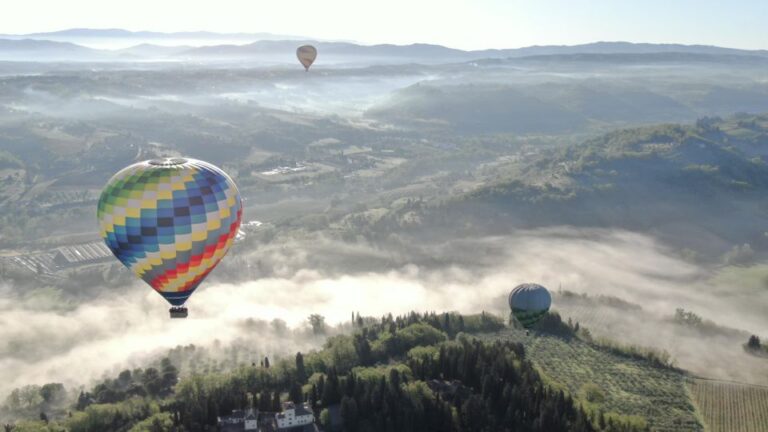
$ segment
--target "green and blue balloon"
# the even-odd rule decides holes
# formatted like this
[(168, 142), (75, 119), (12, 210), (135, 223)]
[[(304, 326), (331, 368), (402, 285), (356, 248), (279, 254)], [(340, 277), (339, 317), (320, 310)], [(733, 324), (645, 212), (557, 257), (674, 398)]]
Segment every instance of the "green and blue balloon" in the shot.
[(524, 327), (529, 328), (538, 322), (548, 312), (551, 306), (551, 296), (548, 290), (544, 287), (538, 284), (532, 283), (524, 283), (514, 288), (510, 293), (508, 298), (509, 306), (515, 319)]

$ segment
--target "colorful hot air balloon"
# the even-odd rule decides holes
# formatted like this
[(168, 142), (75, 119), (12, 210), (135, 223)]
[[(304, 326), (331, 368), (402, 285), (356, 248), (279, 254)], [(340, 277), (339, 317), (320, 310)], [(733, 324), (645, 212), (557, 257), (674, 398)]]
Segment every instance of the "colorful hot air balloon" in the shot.
[(514, 316), (525, 328), (529, 328), (541, 319), (548, 311), (551, 305), (551, 296), (548, 290), (543, 286), (533, 283), (524, 283), (514, 288), (509, 295), (509, 306)]
[(166, 158), (137, 163), (123, 169), (111, 178), (100, 196), (97, 213), (101, 236), (115, 256), (127, 267), (159, 293), (172, 305), (170, 317), (186, 317), (185, 302), (208, 274), (224, 256), (232, 244), (241, 222), (242, 204), (236, 185), (222, 170), (206, 162), (181, 158)]
[(315, 47), (311, 45), (304, 45), (297, 48), (296, 53), (297, 57), (301, 64), (305, 67), (305, 71), (308, 71), (309, 67), (313, 64), (317, 56), (317, 51)]

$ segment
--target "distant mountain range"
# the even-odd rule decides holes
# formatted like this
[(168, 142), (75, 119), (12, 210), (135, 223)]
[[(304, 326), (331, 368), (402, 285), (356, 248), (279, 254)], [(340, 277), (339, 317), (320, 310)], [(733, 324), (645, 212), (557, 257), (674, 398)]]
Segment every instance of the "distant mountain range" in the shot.
[(305, 39), (307, 37), (275, 34), (263, 32), (253, 33), (221, 33), (204, 31), (176, 32), (130, 31), (122, 29), (100, 29), (74, 28), (52, 32), (42, 32), (16, 35), (10, 34), (0, 34), (0, 38), (17, 39), (39, 39), (52, 40), (76, 38), (97, 38), (112, 39), (116, 38), (137, 39), (160, 39), (235, 40), (253, 41), (258, 40), (278, 40)]
[(618, 42), (609, 42), (602, 41), (593, 43), (569, 46), (563, 45), (541, 46), (534, 46), (515, 49), (475, 51), (479, 53), (484, 53), (488, 57), (518, 57), (548, 55), (587, 54), (638, 54), (661, 53), (679, 53), (721, 55), (725, 54), (756, 55), (768, 56), (768, 50), (746, 50), (705, 45), (661, 44)]
[(57, 42), (44, 40), (26, 39), (16, 40), (4, 39), (0, 39), (0, 60), (5, 61), (75, 61), (95, 61), (102, 60), (108, 57), (108, 53), (103, 52), (71, 43), (65, 42)]
[(348, 57), (346, 56), (414, 59), (448, 61), (469, 59), (475, 57), (473, 52), (449, 48), (443, 46), (426, 44), (396, 45), (387, 44), (375, 45), (362, 45), (344, 42), (321, 42), (309, 40), (297, 41), (272, 41), (264, 40), (245, 45), (230, 45), (198, 47), (181, 54), (187, 57), (218, 58), (230, 58), (249, 57), (257, 55), (282, 55), (288, 52), (292, 57), (297, 46), (303, 44), (313, 44), (323, 56)]
[(21, 40), (16, 40), (0, 39), (0, 52), (26, 52), (49, 51), (56, 51), (64, 53), (89, 54), (96, 50), (70, 43), (57, 42), (42, 40), (25, 39)]
[(308, 40), (300, 41), (295, 40), (289, 41), (265, 40), (245, 45), (206, 46), (192, 49), (181, 54), (192, 57), (233, 57), (292, 52), (297, 44), (309, 43), (315, 45), (322, 55), (415, 58), (425, 60), (471, 60), (489, 58), (516, 58), (532, 56), (568, 55), (579, 54), (643, 54), (676, 53), (707, 55), (743, 55), (768, 57), (768, 51), (744, 50), (712, 46), (668, 44), (639, 44), (624, 42), (600, 42), (569, 46), (536, 46), (512, 49), (494, 49), (468, 51), (428, 44), (394, 45), (389, 44), (367, 45), (339, 42), (320, 42)]
[[(748, 56), (754, 58), (768, 58), (768, 50), (745, 50), (701, 45), (655, 44), (620, 42), (601, 42), (569, 46), (535, 46), (511, 49), (493, 49), (468, 51), (428, 44), (394, 45), (390, 44), (364, 45), (348, 42), (329, 42), (269, 33), (157, 32), (135, 32), (119, 29), (70, 29), (63, 31), (22, 35), (0, 35), (0, 60), (69, 61), (125, 61), (147, 59), (192, 60), (293, 62), (296, 46), (307, 43), (315, 45), (326, 63), (362, 63), (372, 60), (391, 63), (404, 62), (432, 64), (456, 62), (544, 57), (559, 61), (633, 61), (626, 56), (655, 55), (654, 61), (694, 60), (699, 61), (732, 61), (734, 56)], [(76, 42), (110, 39), (136, 41), (136, 45), (120, 49), (100, 49), (85, 47)], [(209, 41), (208, 46), (195, 46), (189, 41)], [(219, 41), (227, 41), (227, 44), (214, 44)], [(729, 60), (718, 57), (727, 56)]]

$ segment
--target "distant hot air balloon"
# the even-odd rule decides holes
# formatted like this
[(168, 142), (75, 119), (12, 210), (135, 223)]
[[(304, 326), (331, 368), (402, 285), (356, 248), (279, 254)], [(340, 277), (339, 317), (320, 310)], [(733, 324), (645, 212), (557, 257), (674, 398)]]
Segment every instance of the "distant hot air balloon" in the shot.
[(525, 328), (529, 328), (541, 319), (547, 312), (551, 305), (551, 296), (548, 290), (544, 287), (538, 284), (532, 283), (524, 283), (514, 288), (509, 295), (509, 306), (514, 316)]
[(305, 67), (305, 71), (309, 71), (308, 70), (315, 60), (317, 56), (317, 51), (315, 47), (311, 45), (304, 45), (297, 48), (296, 53), (297, 57), (301, 64)]
[(171, 317), (187, 317), (187, 310), (182, 306), (208, 274), (221, 260), (232, 244), (241, 222), (242, 202), (236, 185), (222, 170), (208, 163), (192, 159), (166, 158), (137, 163), (127, 167), (115, 174), (106, 185), (99, 199), (97, 213), (101, 236), (114, 255), (127, 267), (159, 293), (172, 305)]

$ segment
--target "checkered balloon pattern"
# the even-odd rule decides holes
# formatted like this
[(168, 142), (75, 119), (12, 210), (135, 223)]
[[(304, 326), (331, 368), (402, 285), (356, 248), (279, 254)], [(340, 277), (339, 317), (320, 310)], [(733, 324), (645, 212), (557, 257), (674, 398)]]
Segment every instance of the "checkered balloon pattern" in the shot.
[(137, 163), (120, 171), (108, 182), (99, 199), (97, 214), (101, 235), (112, 252), (120, 261), (175, 306), (181, 306), (226, 253), (232, 244), (240, 226), (242, 214), (242, 202), (236, 185), (223, 171), (208, 163), (191, 159), (168, 158)]

